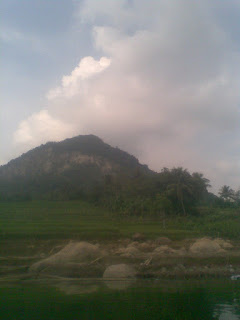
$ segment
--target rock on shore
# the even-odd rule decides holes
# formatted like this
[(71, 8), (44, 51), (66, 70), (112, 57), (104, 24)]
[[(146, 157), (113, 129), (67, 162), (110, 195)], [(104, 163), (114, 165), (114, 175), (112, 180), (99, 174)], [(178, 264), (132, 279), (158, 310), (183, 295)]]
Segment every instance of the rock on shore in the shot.
[(86, 268), (86, 263), (98, 258), (101, 257), (102, 253), (98, 245), (94, 245), (86, 242), (79, 242), (77, 243), (70, 243), (57, 253), (45, 259), (39, 261), (33, 264), (30, 268), (30, 272), (43, 272), (44, 270), (50, 273), (54, 272), (59, 273), (57, 272), (64, 273), (64, 269), (72, 269), (75, 274), (77, 269)]

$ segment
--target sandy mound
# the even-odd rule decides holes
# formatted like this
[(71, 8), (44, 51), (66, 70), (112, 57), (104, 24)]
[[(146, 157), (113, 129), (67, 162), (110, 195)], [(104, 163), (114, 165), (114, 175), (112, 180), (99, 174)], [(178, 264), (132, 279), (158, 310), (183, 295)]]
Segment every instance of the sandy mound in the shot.
[(133, 243), (129, 245), (125, 248), (120, 248), (116, 253), (120, 254), (122, 257), (133, 258), (139, 257), (141, 254), (140, 250), (133, 244), (135, 243)]
[(202, 254), (207, 255), (211, 254), (216, 254), (220, 253), (225, 252), (225, 251), (218, 241), (209, 239), (210, 238), (203, 238), (198, 240), (190, 246), (189, 251), (194, 254)]
[(180, 255), (178, 256), (183, 256), (187, 255), (187, 251), (185, 247), (183, 247), (178, 250), (176, 250), (176, 254)]
[(156, 245), (150, 242), (142, 242), (144, 243), (140, 243), (138, 246), (139, 250), (140, 250), (144, 252), (149, 252), (153, 251), (153, 250), (156, 246)]
[(128, 246), (125, 250), (124, 248), (124, 251), (122, 255), (122, 256), (129, 257), (137, 257), (140, 253), (140, 252), (136, 247), (132, 246)]
[(106, 268), (106, 269), (103, 275), (103, 278), (107, 279), (112, 278), (112, 279), (117, 278), (135, 278), (136, 272), (133, 267), (129, 266), (125, 264), (118, 264), (116, 265), (112, 265)]
[(146, 238), (144, 234), (140, 233), (135, 233), (132, 237), (133, 240), (136, 241), (144, 241)]
[(169, 238), (165, 237), (159, 237), (155, 239), (155, 243), (159, 245), (167, 245), (171, 243), (172, 242)]
[(218, 238), (213, 241), (218, 244), (219, 244), (221, 248), (225, 249), (229, 249), (233, 248), (233, 246), (230, 242), (229, 240), (225, 240)]
[(59, 266), (61, 270), (64, 264), (67, 269), (66, 265), (70, 263), (69, 267), (72, 266), (77, 269), (77, 265), (70, 264), (72, 263), (84, 263), (95, 260), (102, 255), (102, 253), (98, 246), (85, 242), (81, 242), (77, 243), (70, 243), (57, 253), (32, 265), (30, 271), (39, 272), (45, 269), (49, 271)]
[(157, 254), (161, 255), (176, 254), (177, 252), (178, 251), (171, 248), (167, 245), (163, 245), (158, 247), (153, 251), (153, 253), (159, 255)]

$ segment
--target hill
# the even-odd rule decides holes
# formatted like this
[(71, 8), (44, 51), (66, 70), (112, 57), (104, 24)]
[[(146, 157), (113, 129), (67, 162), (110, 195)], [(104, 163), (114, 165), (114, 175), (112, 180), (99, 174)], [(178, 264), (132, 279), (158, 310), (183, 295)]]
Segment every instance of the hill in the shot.
[(73, 198), (91, 192), (102, 185), (107, 176), (126, 175), (130, 177), (139, 171), (144, 175), (152, 175), (153, 173), (147, 166), (141, 165), (135, 157), (123, 151), (118, 148), (114, 148), (104, 142), (96, 136), (92, 135), (82, 135), (59, 142), (49, 142), (29, 151), (21, 156), (0, 167), (0, 193), (2, 199), (35, 198)]

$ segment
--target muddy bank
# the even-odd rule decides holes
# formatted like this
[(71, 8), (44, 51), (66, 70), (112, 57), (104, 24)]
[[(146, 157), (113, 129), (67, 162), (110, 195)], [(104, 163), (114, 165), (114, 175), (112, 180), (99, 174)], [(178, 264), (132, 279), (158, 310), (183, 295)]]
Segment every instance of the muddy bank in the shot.
[(48, 252), (41, 252), (37, 255), (21, 257), (13, 256), (0, 257), (0, 259), (3, 263), (0, 268), (0, 279), (15, 277), (30, 278), (41, 278), (47, 276), (73, 278), (124, 279), (128, 278), (145, 279), (152, 278), (175, 279), (230, 277), (236, 274), (240, 274), (240, 249), (238, 244), (226, 240), (205, 238), (179, 241), (173, 241), (165, 237), (160, 237), (153, 240), (148, 240), (142, 235), (134, 235), (133, 239), (120, 239), (122, 240), (101, 243), (75, 242), (71, 241), (67, 244), (53, 246)]

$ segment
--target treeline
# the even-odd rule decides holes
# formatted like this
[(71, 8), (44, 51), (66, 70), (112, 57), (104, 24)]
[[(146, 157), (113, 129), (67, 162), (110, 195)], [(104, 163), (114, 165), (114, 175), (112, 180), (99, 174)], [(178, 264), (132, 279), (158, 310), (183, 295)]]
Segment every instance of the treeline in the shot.
[(73, 200), (81, 199), (105, 207), (109, 210), (125, 216), (135, 215), (139, 216), (150, 215), (156, 216), (174, 214), (184, 215), (191, 214), (197, 214), (199, 206), (232, 207), (240, 206), (240, 190), (235, 191), (228, 186), (223, 186), (217, 196), (208, 191), (210, 184), (209, 180), (200, 173), (196, 172), (192, 173), (181, 167), (172, 169), (164, 168), (158, 173), (151, 170), (146, 166), (139, 163), (138, 159), (124, 151), (110, 146), (97, 137), (92, 135), (76, 137), (59, 142), (51, 142), (31, 150), (20, 157), (11, 161), (6, 165), (0, 167), (0, 201), (53, 200)]
[(91, 199), (104, 206), (113, 212), (117, 212), (123, 215), (128, 216), (135, 215), (140, 216), (149, 215), (154, 216), (174, 214), (178, 214), (185, 215), (198, 213), (197, 207), (201, 205), (217, 204), (218, 197), (208, 192), (208, 187), (210, 187), (209, 180), (200, 173), (195, 172), (191, 174), (186, 169), (180, 168), (175, 168), (171, 169), (165, 168), (160, 172), (153, 175), (145, 175), (138, 171), (134, 175), (130, 177), (122, 174), (117, 176), (106, 176), (103, 187), (96, 187)]
[(130, 177), (125, 175), (115, 176), (106, 176), (103, 187), (96, 188), (92, 196), (92, 200), (104, 206), (113, 212), (116, 212), (124, 216), (129, 216), (133, 215), (140, 216), (162, 216), (175, 214), (180, 215), (198, 215), (200, 207), (206, 206), (217, 207), (240, 207), (240, 191), (233, 191), (230, 187), (224, 186), (219, 190), (219, 197), (208, 191), (211, 182), (200, 173), (196, 172), (191, 174), (185, 169), (180, 167), (171, 169), (165, 168), (158, 174), (151, 176), (146, 176), (137, 171), (135, 175)]
[(225, 205), (226, 206), (240, 206), (240, 189), (236, 190), (236, 191), (231, 188), (230, 186), (224, 185), (225, 186), (221, 187), (218, 194), (219, 194), (220, 198)]
[(240, 207), (240, 190), (235, 191), (228, 186), (223, 186), (219, 191), (219, 197), (208, 191), (211, 182), (200, 173), (196, 172), (191, 174), (188, 170), (180, 167), (171, 169), (165, 168), (159, 173), (151, 172), (136, 168), (134, 171), (123, 170), (116, 174), (106, 175), (102, 178), (99, 175), (97, 168), (85, 166), (80, 170), (73, 170), (66, 175), (45, 175), (30, 179), (16, 178), (9, 182), (1, 180), (0, 185), (1, 200), (5, 201), (14, 200), (33, 200), (37, 199), (50, 200), (75, 200), (79, 199), (87, 201), (106, 208), (112, 212), (124, 216), (149, 216), (154, 217), (171, 215), (175, 214), (180, 215), (197, 215), (199, 212), (199, 207), (205, 206), (218, 207)]

